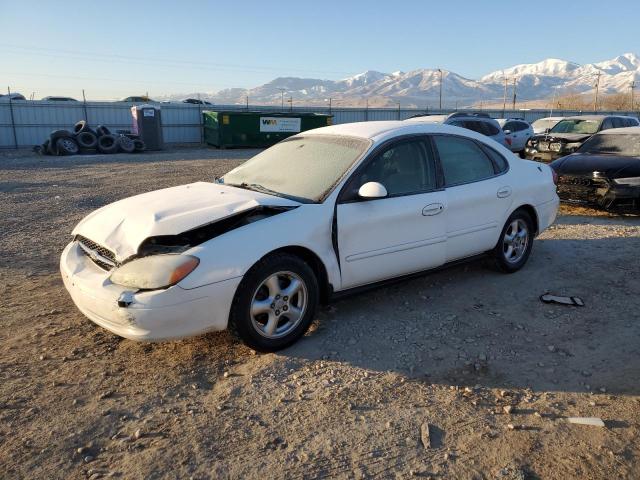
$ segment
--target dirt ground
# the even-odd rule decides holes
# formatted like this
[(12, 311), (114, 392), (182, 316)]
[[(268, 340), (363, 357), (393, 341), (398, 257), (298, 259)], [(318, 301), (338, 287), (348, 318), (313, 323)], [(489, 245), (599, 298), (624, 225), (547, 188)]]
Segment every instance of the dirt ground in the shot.
[[(640, 478), (640, 217), (621, 217), (565, 206), (556, 224), (536, 241), (528, 266), (512, 276), (486, 270), (479, 261), (348, 298), (321, 308), (309, 334), (293, 347), (276, 354), (256, 354), (221, 332), (179, 342), (144, 344), (121, 339), (92, 324), (77, 311), (63, 287), (56, 263), (74, 225), (95, 208), (129, 195), (220, 175), (256, 152), (249, 150), (184, 149), (137, 156), (46, 158), (8, 152), (0, 155), (0, 473), (0, 479), (107, 478), (137, 479), (314, 478), (599, 479)], [(538, 297), (547, 291), (584, 298), (584, 308), (542, 304)], [(569, 424), (570, 416), (602, 417), (606, 427)]]

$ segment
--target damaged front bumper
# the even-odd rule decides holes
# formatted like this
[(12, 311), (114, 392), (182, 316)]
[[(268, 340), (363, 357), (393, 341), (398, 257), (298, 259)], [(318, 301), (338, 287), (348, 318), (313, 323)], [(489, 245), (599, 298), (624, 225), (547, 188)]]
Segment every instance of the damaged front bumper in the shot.
[(112, 283), (109, 279), (109, 274), (94, 263), (81, 250), (78, 242), (73, 241), (64, 249), (60, 262), (61, 275), (65, 286), (79, 310), (96, 324), (120, 336), (135, 340), (157, 341), (183, 338), (196, 335), (213, 330), (222, 330), (226, 328), (231, 304), (241, 277), (231, 279), (191, 289), (182, 288), (178, 285), (158, 290), (138, 291)]
[(560, 176), (558, 180), (558, 196), (564, 201), (581, 203), (598, 206), (607, 209), (640, 209), (640, 186), (623, 185), (612, 182), (605, 178), (599, 177), (573, 176)]

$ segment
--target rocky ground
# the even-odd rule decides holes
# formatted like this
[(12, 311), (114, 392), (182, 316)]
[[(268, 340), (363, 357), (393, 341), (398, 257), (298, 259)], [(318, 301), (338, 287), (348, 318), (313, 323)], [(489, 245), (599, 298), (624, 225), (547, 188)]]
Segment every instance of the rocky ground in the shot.
[[(295, 346), (276, 354), (256, 354), (222, 332), (178, 342), (145, 345), (121, 339), (92, 324), (76, 310), (63, 287), (57, 269), (57, 260), (73, 226), (90, 211), (109, 202), (144, 191), (213, 177), (230, 169), (255, 152), (243, 150), (186, 149), (138, 156), (43, 158), (7, 153), (0, 155), (0, 313), (0, 478), (308, 478), (331, 477), (343, 478), (584, 479), (640, 478), (640, 219), (565, 207), (556, 224), (539, 238), (527, 267), (515, 275), (500, 275), (475, 262), (341, 300), (320, 310), (309, 334)], [(542, 304), (538, 297), (547, 291), (584, 298), (584, 308)], [(573, 416), (602, 418), (605, 427), (571, 424), (566, 419)]]

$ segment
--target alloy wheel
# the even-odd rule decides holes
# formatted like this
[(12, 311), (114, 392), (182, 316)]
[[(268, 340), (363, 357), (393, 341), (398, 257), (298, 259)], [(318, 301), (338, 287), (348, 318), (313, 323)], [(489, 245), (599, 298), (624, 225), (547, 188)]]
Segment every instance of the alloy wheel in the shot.
[(282, 271), (272, 274), (263, 281), (253, 295), (250, 308), (250, 316), (253, 327), (262, 336), (272, 339), (283, 337), (292, 331), (302, 320), (306, 310), (308, 301), (307, 287), (301, 277), (291, 271)]
[(503, 240), (503, 254), (506, 261), (512, 264), (518, 263), (524, 256), (529, 243), (529, 230), (525, 221), (521, 219), (515, 219), (510, 224), (505, 233)]

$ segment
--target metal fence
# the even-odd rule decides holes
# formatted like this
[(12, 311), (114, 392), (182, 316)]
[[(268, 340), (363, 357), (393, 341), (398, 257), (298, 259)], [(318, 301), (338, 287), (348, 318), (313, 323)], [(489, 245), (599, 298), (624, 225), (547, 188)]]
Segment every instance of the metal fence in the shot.
[[(23, 148), (41, 144), (53, 129), (71, 129), (78, 120), (85, 119), (93, 126), (104, 125), (113, 130), (130, 130), (132, 125), (131, 108), (132, 104), (123, 102), (92, 102), (4, 101), (0, 104), (0, 148)], [(247, 105), (223, 105), (207, 106), (178, 103), (161, 104), (163, 133), (165, 143), (202, 143), (202, 111), (207, 109), (214, 110), (247, 110)], [(455, 110), (436, 110), (389, 108), (346, 108), (306, 107), (285, 108), (285, 111), (327, 113), (334, 115), (334, 124), (364, 121), (385, 120), (402, 120), (421, 113), (451, 113)], [(549, 115), (550, 110), (488, 110), (464, 110), (467, 111), (481, 111), (495, 118), (522, 118), (530, 122)], [(279, 112), (283, 110), (273, 106), (251, 106), (250, 111)], [(569, 111), (554, 111), (553, 115), (563, 116), (578, 115), (593, 112)], [(597, 114), (612, 114), (638, 116), (638, 112), (610, 112), (598, 111)]]

